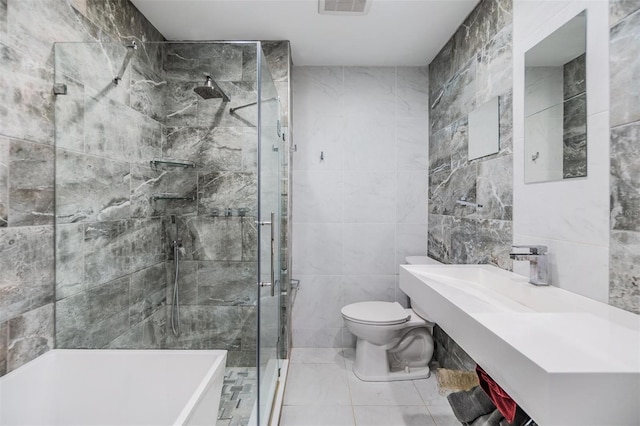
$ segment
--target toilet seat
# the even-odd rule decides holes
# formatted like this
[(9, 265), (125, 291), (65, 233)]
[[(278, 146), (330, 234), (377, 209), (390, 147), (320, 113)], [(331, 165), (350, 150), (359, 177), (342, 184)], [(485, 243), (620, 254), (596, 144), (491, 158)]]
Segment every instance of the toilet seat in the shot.
[(356, 323), (375, 325), (396, 325), (406, 323), (412, 317), (398, 302), (388, 302), (371, 301), (355, 303), (343, 307), (341, 311), (343, 316), (347, 319)]

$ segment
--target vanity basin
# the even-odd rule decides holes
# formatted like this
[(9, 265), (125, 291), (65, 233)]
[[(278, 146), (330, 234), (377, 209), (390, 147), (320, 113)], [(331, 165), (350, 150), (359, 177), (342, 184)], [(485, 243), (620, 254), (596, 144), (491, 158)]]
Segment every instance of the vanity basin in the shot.
[(552, 286), (534, 286), (523, 276), (488, 265), (401, 265), (400, 288), (409, 296), (416, 311), (426, 313), (437, 323), (521, 405), (524, 410), (540, 425), (640, 425), (640, 316)]

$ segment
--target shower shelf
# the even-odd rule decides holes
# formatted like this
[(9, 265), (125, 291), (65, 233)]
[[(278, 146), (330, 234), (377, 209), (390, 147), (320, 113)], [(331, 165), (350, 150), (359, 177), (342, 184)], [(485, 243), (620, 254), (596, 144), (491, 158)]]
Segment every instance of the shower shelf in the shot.
[(189, 200), (191, 201), (195, 200), (195, 196), (186, 196), (178, 194), (168, 193), (159, 193), (157, 194), (152, 194), (151, 198), (154, 200)]
[(155, 159), (150, 161), (150, 165), (153, 167), (157, 167), (159, 165), (163, 165), (173, 167), (177, 167), (188, 168), (190, 167), (195, 168), (196, 166), (195, 162), (185, 160), (167, 159)]

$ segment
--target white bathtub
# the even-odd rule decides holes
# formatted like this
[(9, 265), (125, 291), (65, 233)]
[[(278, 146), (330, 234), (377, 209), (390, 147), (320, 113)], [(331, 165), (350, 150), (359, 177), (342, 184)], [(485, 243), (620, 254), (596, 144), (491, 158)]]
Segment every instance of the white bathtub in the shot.
[(170, 350), (51, 350), (46, 354), (0, 378), (0, 425), (215, 425), (218, 411), (226, 361), (226, 351), (218, 350), (204, 351)]

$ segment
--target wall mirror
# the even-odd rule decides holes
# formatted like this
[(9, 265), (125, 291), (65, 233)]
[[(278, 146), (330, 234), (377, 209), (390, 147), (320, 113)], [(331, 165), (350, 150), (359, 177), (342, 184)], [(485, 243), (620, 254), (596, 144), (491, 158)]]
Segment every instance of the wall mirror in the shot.
[(525, 168), (525, 183), (553, 181), (587, 176), (587, 123), (586, 64), (586, 11), (583, 11), (525, 53)]
[(493, 154), (499, 152), (499, 98), (496, 97), (469, 113), (468, 120), (468, 159), (471, 160)]

